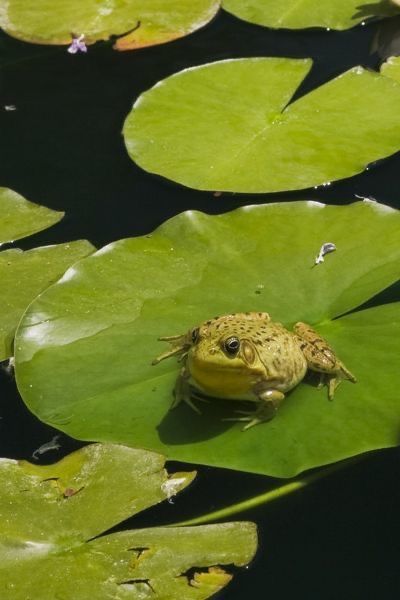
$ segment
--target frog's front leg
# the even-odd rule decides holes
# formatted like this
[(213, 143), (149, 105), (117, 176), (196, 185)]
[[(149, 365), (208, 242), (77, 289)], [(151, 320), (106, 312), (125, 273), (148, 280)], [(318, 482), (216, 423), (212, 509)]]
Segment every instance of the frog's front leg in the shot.
[(189, 405), (196, 413), (201, 414), (201, 412), (195, 405), (191, 400), (192, 392), (191, 387), (189, 383), (190, 377), (190, 373), (185, 364), (181, 369), (176, 381), (173, 393), (174, 395), (174, 399), (171, 405), (171, 409), (179, 405), (182, 401)]
[(320, 385), (327, 385), (328, 389), (328, 398), (332, 400), (336, 389), (344, 378), (354, 383), (357, 381), (354, 376), (337, 357), (335, 353), (326, 340), (319, 335), (312, 327), (304, 323), (298, 322), (294, 327), (294, 333), (298, 336), (301, 349), (306, 359), (308, 368), (313, 371), (321, 373), (321, 378)]
[(284, 398), (284, 394), (280, 391), (267, 386), (267, 383), (260, 383), (255, 386), (254, 391), (258, 399), (257, 407), (255, 411), (236, 411), (246, 416), (223, 419), (225, 420), (247, 422), (247, 424), (242, 429), (243, 432), (258, 424), (271, 420), (275, 415), (279, 406)]

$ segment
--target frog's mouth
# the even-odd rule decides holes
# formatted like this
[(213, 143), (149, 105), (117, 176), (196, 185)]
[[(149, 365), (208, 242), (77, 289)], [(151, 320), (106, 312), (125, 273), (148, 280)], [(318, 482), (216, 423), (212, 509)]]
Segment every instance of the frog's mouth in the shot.
[(249, 392), (254, 382), (254, 376), (242, 362), (236, 361), (236, 364), (227, 364), (221, 365), (199, 359), (190, 360), (189, 370), (195, 386), (196, 384), (208, 394), (226, 398), (245, 395)]
[(249, 370), (249, 368), (241, 358), (235, 357), (228, 359), (222, 364), (219, 362), (210, 360), (206, 360), (189, 354), (188, 359), (188, 366), (191, 373), (195, 370), (207, 372), (214, 372), (222, 374), (226, 372), (232, 374), (237, 373), (243, 376), (247, 374)]

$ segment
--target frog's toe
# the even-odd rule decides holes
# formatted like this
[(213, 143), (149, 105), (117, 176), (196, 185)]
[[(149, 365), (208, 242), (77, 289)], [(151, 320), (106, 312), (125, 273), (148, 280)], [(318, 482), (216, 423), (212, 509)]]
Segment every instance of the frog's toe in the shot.
[(245, 431), (258, 424), (265, 422), (265, 420), (264, 419), (260, 419), (256, 417), (252, 419), (251, 419), (247, 424), (242, 427), (241, 431)]
[(204, 403), (210, 403), (210, 400), (199, 393), (197, 393), (195, 389), (192, 389), (191, 392), (190, 396), (191, 398)]
[(331, 402), (333, 400), (335, 392), (337, 388), (341, 383), (343, 379), (339, 377), (333, 377), (329, 379), (328, 386), (328, 398)]
[(356, 383), (356, 378), (347, 370), (345, 378), (342, 373), (336, 375), (327, 379), (329, 380), (325, 382), (328, 388), (328, 399), (333, 400), (335, 392), (339, 385), (346, 379), (353, 383)]
[(244, 422), (247, 424), (242, 428), (242, 431), (245, 431), (258, 424), (264, 423), (271, 420), (275, 415), (275, 411), (267, 411), (263, 410), (251, 411), (237, 410), (234, 412), (245, 416), (237, 417), (222, 418), (223, 421)]
[(258, 424), (260, 424), (266, 422), (266, 420), (270, 420), (271, 419), (260, 418), (256, 416), (255, 417), (253, 412), (253, 416), (244, 417), (230, 418), (225, 419), (223, 420), (230, 421), (245, 422), (246, 424), (242, 427), (241, 431), (245, 431)]
[(185, 402), (190, 408), (199, 415), (201, 415), (202, 414), (200, 410), (192, 401), (190, 397), (186, 395), (182, 396), (176, 394), (173, 401), (171, 405), (171, 409), (176, 408), (181, 402)]
[(193, 411), (200, 415), (202, 414), (199, 408), (192, 402), (191, 398), (187, 397), (185, 397), (184, 400), (185, 403), (192, 408)]
[(340, 368), (342, 378), (346, 379), (353, 383), (356, 383), (357, 381), (356, 377), (341, 363)]
[[(259, 419), (252, 416), (244, 416), (242, 417), (233, 417), (223, 418), (222, 421), (231, 422), (243, 422), (247, 423), (243, 428), (242, 426), (242, 431), (244, 431), (257, 424), (263, 421)], [(243, 411), (235, 411), (238, 412), (245, 412)]]

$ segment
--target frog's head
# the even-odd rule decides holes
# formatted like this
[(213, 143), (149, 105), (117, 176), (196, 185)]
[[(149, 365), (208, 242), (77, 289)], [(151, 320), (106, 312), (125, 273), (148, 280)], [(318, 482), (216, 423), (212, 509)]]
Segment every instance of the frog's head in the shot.
[[(252, 368), (257, 358), (254, 341), (254, 319), (248, 318), (255, 313), (237, 313), (214, 318), (193, 329), (188, 333), (191, 343), (188, 353), (190, 364), (195, 362), (202, 363), (216, 369)], [(264, 315), (267, 313), (259, 313)]]
[(187, 353), (187, 367), (194, 380), (206, 391), (223, 396), (231, 395), (249, 386), (252, 379), (263, 369), (256, 347), (257, 343), (258, 329), (261, 324), (261, 316), (265, 324), (270, 317), (265, 313), (238, 313), (215, 318), (205, 322), (198, 327), (189, 331), (191, 343)]
[(161, 361), (171, 356), (180, 355), (181, 359), (186, 357), (189, 353), (211, 363), (221, 361), (230, 365), (241, 364), (252, 365), (255, 359), (254, 342), (257, 343), (257, 337), (261, 336), (262, 329), (270, 320), (269, 314), (262, 312), (249, 312), (247, 313), (236, 313), (214, 318), (204, 322), (199, 326), (193, 327), (186, 334), (164, 337), (160, 337), (159, 340), (168, 342), (172, 347), (154, 360), (152, 364), (157, 364)]
[(262, 373), (263, 368), (256, 347), (260, 340), (264, 328), (270, 320), (268, 313), (250, 312), (252, 313), (237, 313), (216, 317), (190, 329), (186, 334), (160, 338), (160, 340), (170, 342), (171, 348), (154, 360), (153, 365), (170, 356), (179, 356), (179, 360), (186, 360), (187, 369), (195, 381), (205, 390), (223, 396), (233, 393), (244, 387), (248, 386), (256, 374)]

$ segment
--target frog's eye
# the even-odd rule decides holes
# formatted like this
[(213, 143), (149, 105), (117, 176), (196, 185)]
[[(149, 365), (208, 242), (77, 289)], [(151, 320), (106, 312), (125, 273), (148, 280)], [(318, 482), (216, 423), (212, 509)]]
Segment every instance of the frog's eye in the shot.
[(191, 333), (191, 337), (192, 343), (196, 343), (198, 341), (199, 335), (199, 328), (194, 328)]
[(224, 343), (224, 347), (226, 352), (231, 355), (235, 355), (238, 351), (240, 347), (240, 341), (237, 337), (233, 336), (228, 338), (227, 338)]

